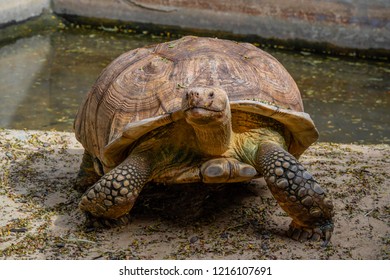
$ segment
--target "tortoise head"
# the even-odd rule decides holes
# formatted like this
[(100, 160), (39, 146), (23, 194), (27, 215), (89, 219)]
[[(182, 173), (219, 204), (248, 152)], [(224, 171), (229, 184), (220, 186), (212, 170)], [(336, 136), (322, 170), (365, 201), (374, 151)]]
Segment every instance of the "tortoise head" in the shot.
[(226, 121), (230, 121), (230, 109), (228, 95), (223, 89), (215, 87), (195, 87), (187, 90), (184, 94), (182, 101), (182, 111), (184, 112), (186, 120), (191, 126), (199, 126), (208, 125), (206, 126), (220, 125), (221, 122), (226, 124)]
[(228, 149), (231, 139), (232, 132), (230, 107), (228, 95), (222, 88), (214, 87), (195, 87), (187, 90), (184, 94), (182, 100), (182, 110), (187, 123), (193, 127), (195, 132), (200, 150), (207, 155), (216, 156), (220, 156)]

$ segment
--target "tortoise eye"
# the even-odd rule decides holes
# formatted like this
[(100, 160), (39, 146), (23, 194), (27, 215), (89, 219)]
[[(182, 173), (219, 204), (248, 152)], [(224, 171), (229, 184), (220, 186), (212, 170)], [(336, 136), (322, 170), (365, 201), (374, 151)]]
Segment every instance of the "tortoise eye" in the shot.
[(209, 95), (210, 98), (214, 97), (214, 92), (210, 92)]

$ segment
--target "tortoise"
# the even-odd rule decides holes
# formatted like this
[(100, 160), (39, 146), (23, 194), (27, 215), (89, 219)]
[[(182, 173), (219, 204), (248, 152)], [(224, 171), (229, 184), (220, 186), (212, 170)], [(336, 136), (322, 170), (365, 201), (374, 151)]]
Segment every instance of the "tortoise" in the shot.
[(325, 191), (297, 159), (318, 137), (318, 132), (310, 116), (304, 112), (299, 89), (287, 70), (272, 56), (249, 43), (239, 43), (223, 39), (187, 36), (177, 40), (132, 50), (121, 55), (104, 69), (78, 111), (74, 125), (76, 137), (85, 149), (76, 184), (84, 193), (78, 207), (90, 216), (110, 220), (120, 219), (129, 213), (144, 186), (150, 182), (162, 182), (168, 184), (192, 183), (205, 184), (247, 182), (256, 178), (263, 177), (276, 200), (292, 219), (288, 232), (289, 236), (298, 241), (323, 239), (326, 246), (333, 232), (333, 204)]

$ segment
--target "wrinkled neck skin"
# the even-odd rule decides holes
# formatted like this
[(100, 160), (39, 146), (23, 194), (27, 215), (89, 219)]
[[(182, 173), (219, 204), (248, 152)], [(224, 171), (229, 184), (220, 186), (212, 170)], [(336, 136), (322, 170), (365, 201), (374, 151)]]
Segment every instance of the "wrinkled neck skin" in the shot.
[(212, 123), (203, 125), (191, 124), (195, 132), (199, 148), (202, 153), (212, 156), (219, 156), (228, 150), (231, 142), (232, 134), (231, 114), (229, 110), (224, 118), (219, 121), (216, 121)]

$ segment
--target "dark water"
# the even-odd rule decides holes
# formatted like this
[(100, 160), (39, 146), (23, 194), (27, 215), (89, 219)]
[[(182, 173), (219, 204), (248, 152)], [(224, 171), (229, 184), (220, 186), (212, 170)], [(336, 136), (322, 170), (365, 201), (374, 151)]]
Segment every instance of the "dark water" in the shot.
[[(79, 28), (66, 28), (56, 27), (34, 35), (9, 41), (0, 41), (0, 128), (72, 131), (73, 119), (80, 103), (104, 67), (116, 57), (125, 51), (146, 45), (165, 41), (169, 39), (149, 35), (119, 34), (102, 30), (87, 30)], [(303, 53), (285, 52), (273, 49), (266, 49), (284, 65), (295, 79), (301, 91), (306, 111), (311, 115), (320, 132), (320, 141), (330, 141), (342, 143), (390, 143), (390, 64), (385, 62), (359, 60), (351, 58), (330, 57)]]

